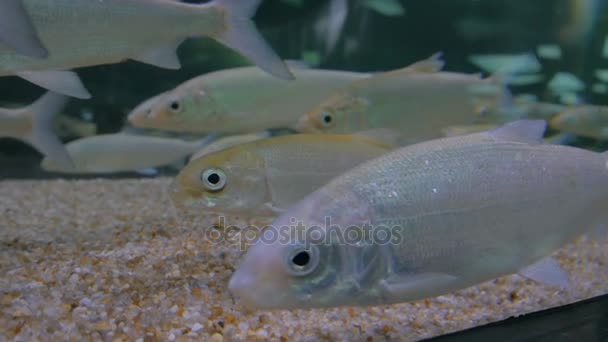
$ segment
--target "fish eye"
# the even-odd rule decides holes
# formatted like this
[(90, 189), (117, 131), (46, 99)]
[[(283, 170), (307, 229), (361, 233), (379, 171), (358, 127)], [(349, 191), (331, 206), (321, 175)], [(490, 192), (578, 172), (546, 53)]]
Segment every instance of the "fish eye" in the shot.
[(182, 108), (180, 102), (176, 100), (170, 102), (169, 107), (170, 111), (174, 112), (172, 113), (177, 113), (181, 111)]
[(288, 272), (292, 275), (297, 276), (305, 276), (313, 272), (316, 268), (319, 262), (319, 251), (317, 247), (313, 245), (308, 250), (302, 247), (298, 247), (290, 251), (287, 255), (286, 261), (287, 267)]
[(201, 174), (201, 180), (205, 188), (209, 191), (214, 192), (220, 191), (225, 188), (226, 182), (226, 176), (224, 172), (220, 169), (214, 168), (204, 170)]
[(334, 122), (334, 118), (332, 114), (330, 113), (325, 112), (321, 112), (319, 115), (319, 119), (321, 123), (324, 127), (329, 127), (333, 126)]

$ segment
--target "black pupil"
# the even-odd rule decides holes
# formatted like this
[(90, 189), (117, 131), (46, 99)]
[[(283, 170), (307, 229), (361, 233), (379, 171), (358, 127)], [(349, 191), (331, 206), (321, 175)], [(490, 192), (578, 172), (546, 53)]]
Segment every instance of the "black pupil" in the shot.
[(207, 177), (207, 179), (210, 184), (217, 185), (220, 181), (220, 177), (217, 173), (213, 173)]
[(331, 123), (332, 121), (332, 117), (330, 115), (326, 115), (323, 117), (323, 121), (327, 124)]
[(306, 266), (309, 262), (310, 261), (310, 257), (309, 253), (305, 251), (301, 251), (292, 258), (292, 262), (296, 265), (301, 267)]
[(172, 102), (170, 105), (171, 109), (176, 110), (177, 110), (181, 107), (180, 106), (178, 102)]

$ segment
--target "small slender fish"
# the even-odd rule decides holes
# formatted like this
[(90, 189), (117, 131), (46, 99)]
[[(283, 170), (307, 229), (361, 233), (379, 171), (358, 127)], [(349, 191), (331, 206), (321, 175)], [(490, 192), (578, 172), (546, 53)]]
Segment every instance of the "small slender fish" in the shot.
[(179, 174), (171, 187), (170, 194), (177, 207), (198, 211), (205, 210), (243, 215), (266, 216), (274, 216), (287, 208), (335, 176), (365, 161), (385, 153), (391, 150), (395, 135), (389, 132), (379, 130), (352, 135), (289, 135), (274, 137), (232, 147), (197, 159), (188, 164)]
[(0, 137), (8, 137), (18, 139), (28, 143), (47, 157), (63, 167), (69, 168), (73, 165), (68, 153), (62, 143), (53, 131), (55, 117), (64, 107), (68, 100), (66, 96), (50, 92), (48, 92), (29, 106), (17, 109), (10, 109), (0, 108)]
[(367, 162), (337, 177), (289, 209), (270, 225), (281, 238), (272, 241), (268, 233), (250, 247), (229, 283), (229, 289), (251, 308), (276, 309), (376, 305), (390, 304), (437, 296), (513, 273), (556, 287), (569, 287), (568, 276), (550, 255), (566, 243), (608, 220), (608, 155), (565, 146), (541, 144), (546, 124), (541, 120), (515, 122), (492, 131), (430, 141), (402, 148)]
[(580, 136), (592, 138), (600, 140), (608, 140), (608, 107), (588, 105), (573, 107), (564, 111), (555, 117), (550, 122), (550, 127), (560, 131), (572, 133)]
[[(61, 1), (35, 0), (21, 0), (49, 53), (47, 59), (37, 59), (21, 55), (12, 48), (0, 45), (0, 76), (16, 75), (40, 86), (63, 94), (80, 98), (90, 98), (89, 94), (76, 74), (65, 69), (97, 65), (117, 63), (130, 59), (169, 69), (180, 69), (180, 63), (175, 50), (186, 38), (196, 36), (208, 36), (239, 52), (263, 69), (283, 79), (289, 79), (293, 77), (288, 69), (259, 34), (250, 18), (255, 12), (261, 0), (217, 0), (202, 4), (192, 4), (170, 0), (109, 0), (99, 1), (83, 0)], [(1, 16), (13, 16), (13, 10)], [(11, 32), (3, 30), (5, 39)]]
[(241, 135), (228, 136), (221, 138), (215, 141), (204, 147), (192, 155), (190, 159), (190, 162), (210, 154), (238, 145), (249, 143), (270, 137), (270, 132), (266, 131), (258, 133)]
[(146, 100), (129, 114), (128, 119), (133, 126), (144, 128), (153, 128), (174, 131), (208, 133), (214, 132), (231, 133), (248, 133), (293, 126), (298, 118), (324, 99), (327, 95), (355, 81), (369, 77), (369, 74), (352, 72), (311, 69), (296, 67), (291, 68), (296, 78), (289, 83), (269, 76), (254, 67), (241, 67), (209, 73), (190, 80), (170, 91)]
[(298, 131), (308, 133), (350, 133), (378, 128), (389, 128), (399, 132), (403, 136), (402, 143), (407, 144), (443, 136), (441, 129), (447, 126), (469, 124), (481, 113), (491, 108), (502, 105), (509, 98), (508, 91), (503, 87), (498, 78), (483, 79), (478, 75), (443, 72), (436, 70), (413, 72), (406, 69), (376, 75), (370, 78), (356, 82), (337, 92), (301, 118), (295, 127)]
[(66, 146), (68, 152), (74, 162), (74, 167), (67, 168), (54, 162), (54, 160), (47, 158), (42, 161), (41, 165), (44, 170), (53, 172), (79, 174), (92, 173), (104, 173), (133, 172), (160, 166), (168, 165), (186, 158), (200, 148), (200, 142), (189, 142), (177, 139), (123, 134), (119, 133), (100, 135), (80, 139), (70, 142)]
[(12, 49), (16, 52), (32, 58), (44, 58), (48, 57), (48, 52), (41, 42), (36, 29), (32, 23), (29, 15), (23, 4), (23, 0), (2, 0), (0, 3), (0, 44)]

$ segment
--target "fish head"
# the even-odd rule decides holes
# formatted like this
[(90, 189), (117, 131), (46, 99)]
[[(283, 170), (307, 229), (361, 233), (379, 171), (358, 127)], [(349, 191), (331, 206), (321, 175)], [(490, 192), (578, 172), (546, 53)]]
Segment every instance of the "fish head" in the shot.
[(352, 133), (364, 130), (371, 128), (367, 119), (367, 112), (368, 102), (364, 99), (352, 96), (346, 93), (339, 93), (324, 102), (300, 118), (296, 124), (295, 129), (300, 132), (307, 133), (331, 133), (335, 134)]
[(269, 210), (264, 205), (269, 202), (270, 195), (265, 176), (265, 167), (263, 158), (252, 150), (238, 146), (200, 157), (190, 162), (177, 176), (171, 186), (169, 193), (175, 205), (180, 208), (196, 211), (205, 210), (228, 213), (241, 214)]
[[(344, 227), (340, 223), (334, 224), (331, 212), (337, 213), (336, 222), (360, 222), (361, 215), (368, 212), (359, 206), (352, 208), (347, 206), (354, 203), (346, 199), (346, 207), (334, 198), (315, 192), (280, 216), (269, 226), (264, 227), (256, 241), (250, 246), (241, 263), (229, 281), (229, 290), (246, 307), (253, 309), (288, 309), (332, 307), (353, 304), (353, 298), (359, 298), (363, 300), (366, 295), (359, 282), (360, 276), (366, 277), (370, 270), (378, 270), (377, 264), (373, 262), (361, 267), (360, 257), (377, 260), (369, 257), (369, 249), (362, 253), (357, 240), (345, 242), (340, 232), (331, 233)], [(333, 211), (341, 207), (340, 211)]]
[(171, 91), (164, 93), (146, 101), (137, 107), (128, 117), (129, 121), (136, 127), (161, 129), (179, 131), (208, 132), (207, 127), (221, 116), (222, 111), (218, 106), (212, 95), (208, 92), (204, 86), (197, 83), (186, 83)]

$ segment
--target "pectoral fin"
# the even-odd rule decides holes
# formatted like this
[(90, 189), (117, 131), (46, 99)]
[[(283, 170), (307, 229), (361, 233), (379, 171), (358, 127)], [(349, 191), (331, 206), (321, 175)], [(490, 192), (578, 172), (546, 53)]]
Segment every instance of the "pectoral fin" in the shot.
[(167, 69), (176, 70), (181, 68), (181, 64), (179, 58), (176, 53), (177, 49), (182, 42), (182, 39), (180, 41), (164, 46), (152, 49), (147, 51), (140, 56), (133, 58), (133, 60), (163, 68)]
[(389, 303), (393, 300), (404, 300), (424, 298), (451, 291), (453, 284), (459, 279), (456, 276), (444, 273), (423, 273), (421, 274), (394, 274), (382, 281), (382, 287), (385, 292), (385, 298)]
[(23, 5), (22, 0), (2, 0), (0, 3), (0, 43), (5, 44), (13, 49), (17, 52), (26, 56), (37, 58), (44, 58), (48, 57), (48, 52), (40, 40), (36, 30), (30, 19), (30, 17)]
[(556, 260), (551, 257), (547, 257), (519, 271), (519, 274), (534, 281), (552, 286), (563, 288), (569, 287), (569, 277)]
[(48, 71), (43, 71), (21, 72), (17, 73), (16, 75), (28, 81), (51, 91), (61, 94), (82, 99), (87, 99), (91, 98), (91, 95), (84, 86), (77, 74), (71, 71), (57, 71), (52, 70)]

